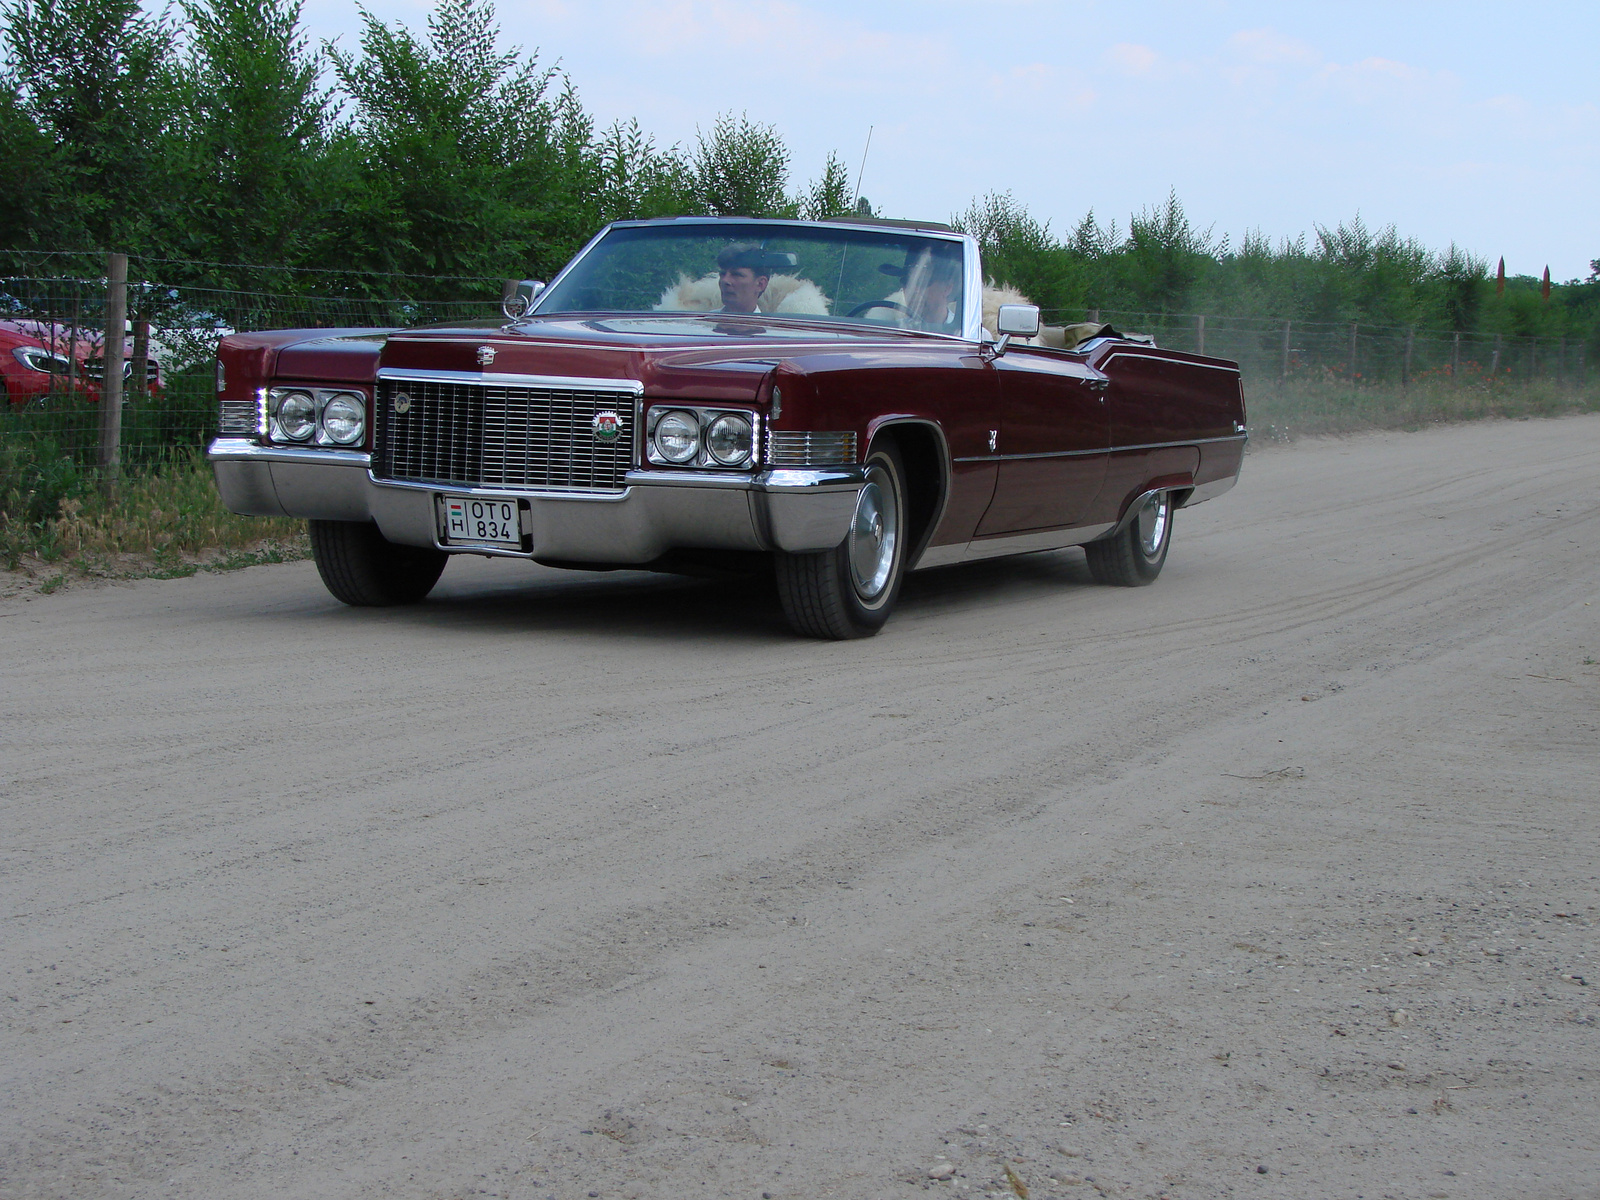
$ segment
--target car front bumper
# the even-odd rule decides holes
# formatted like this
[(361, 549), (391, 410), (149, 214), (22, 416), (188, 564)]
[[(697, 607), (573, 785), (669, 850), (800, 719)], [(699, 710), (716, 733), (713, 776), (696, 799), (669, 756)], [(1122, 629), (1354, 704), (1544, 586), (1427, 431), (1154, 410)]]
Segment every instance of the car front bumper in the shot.
[[(363, 522), (374, 521), (389, 541), (456, 552), (575, 562), (645, 564), (678, 549), (811, 552), (833, 548), (844, 539), (864, 477), (860, 466), (773, 468), (739, 474), (642, 469), (629, 470), (621, 493), (566, 493), (375, 480), (370, 455), (364, 451), (263, 446), (248, 438), (215, 438), (208, 450), (224, 505), (239, 514)], [(525, 550), (441, 541), (436, 497), (446, 494), (517, 500), (521, 507)]]

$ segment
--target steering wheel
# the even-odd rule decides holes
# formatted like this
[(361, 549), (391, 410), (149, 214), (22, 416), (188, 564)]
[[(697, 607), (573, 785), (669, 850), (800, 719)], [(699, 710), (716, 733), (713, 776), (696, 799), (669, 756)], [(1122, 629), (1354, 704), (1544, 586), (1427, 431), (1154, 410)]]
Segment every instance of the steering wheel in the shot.
[(911, 310), (901, 303), (889, 300), (871, 300), (857, 305), (845, 315), (849, 318), (860, 316), (876, 308), (887, 308), (911, 316)]

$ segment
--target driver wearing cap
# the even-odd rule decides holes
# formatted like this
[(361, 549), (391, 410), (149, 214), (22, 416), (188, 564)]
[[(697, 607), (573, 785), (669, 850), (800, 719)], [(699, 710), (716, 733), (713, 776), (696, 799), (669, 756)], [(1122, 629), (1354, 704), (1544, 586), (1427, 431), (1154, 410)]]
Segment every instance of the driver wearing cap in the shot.
[(755, 313), (760, 299), (770, 281), (770, 268), (767, 264), (767, 256), (762, 247), (752, 243), (734, 243), (725, 247), (717, 257), (719, 291), (725, 313)]

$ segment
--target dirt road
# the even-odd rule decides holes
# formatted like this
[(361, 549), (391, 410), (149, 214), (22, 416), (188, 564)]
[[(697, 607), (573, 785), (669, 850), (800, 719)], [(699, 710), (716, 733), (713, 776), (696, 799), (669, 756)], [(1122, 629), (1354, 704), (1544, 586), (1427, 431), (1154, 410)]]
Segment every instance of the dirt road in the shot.
[(892, 1197), (922, 1195), (1570, 1198), (1595, 1195), (1600, 1173), (1600, 949), (1600, 417), (1309, 442), (1252, 454), (1235, 492), (1178, 517), (1172, 558), (1152, 589), (1095, 588), (1077, 551), (917, 575), (884, 635), (855, 645), (796, 641), (761, 588), (458, 561), (431, 601), (413, 611), (355, 612), (329, 600), (309, 563), (0, 602), (3, 686), (0, 1193), (7, 1197)]

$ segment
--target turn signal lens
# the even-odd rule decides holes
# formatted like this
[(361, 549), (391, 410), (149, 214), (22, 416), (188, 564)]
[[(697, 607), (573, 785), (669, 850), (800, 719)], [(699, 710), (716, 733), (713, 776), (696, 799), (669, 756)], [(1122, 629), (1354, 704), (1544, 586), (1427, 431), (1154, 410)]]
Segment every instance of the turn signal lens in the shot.
[(283, 395), (279, 401), (276, 424), (279, 432), (284, 438), (295, 441), (308, 440), (316, 430), (316, 406), (311, 394), (295, 391)]
[(685, 463), (694, 459), (699, 450), (699, 424), (693, 414), (682, 412), (671, 412), (662, 417), (657, 424), (653, 436), (654, 447), (662, 459), (672, 463)]
[(328, 439), (339, 445), (353, 445), (364, 437), (365, 406), (356, 396), (341, 394), (328, 400), (322, 413), (322, 428)]
[(743, 466), (753, 458), (754, 445), (753, 424), (748, 418), (735, 414), (724, 414), (712, 422), (707, 431), (706, 444), (709, 454), (719, 465), (731, 467)]

